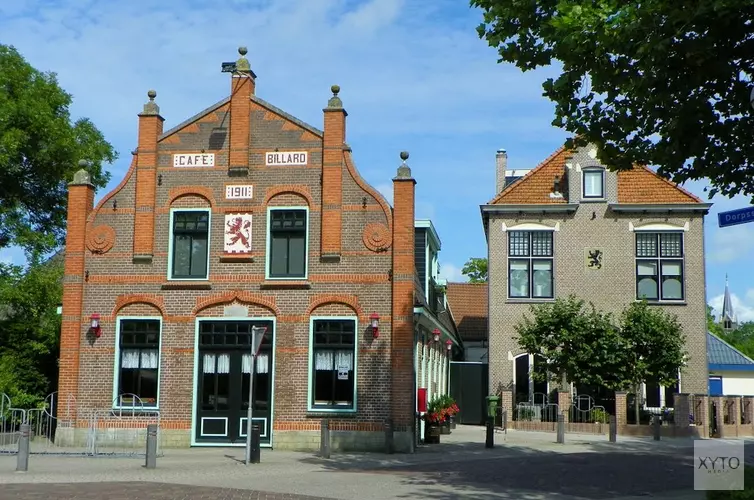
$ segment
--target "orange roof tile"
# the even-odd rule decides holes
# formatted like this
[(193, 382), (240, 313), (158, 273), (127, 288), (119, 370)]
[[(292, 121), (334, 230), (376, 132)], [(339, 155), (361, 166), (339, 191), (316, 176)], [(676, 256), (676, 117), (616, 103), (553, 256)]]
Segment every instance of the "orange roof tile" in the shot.
[(618, 203), (639, 204), (704, 203), (701, 199), (692, 194), (673, 182), (661, 176), (652, 170), (644, 166), (637, 166), (633, 170), (618, 172)]
[(550, 197), (556, 175), (562, 180), (564, 175), (566, 158), (569, 154), (565, 147), (561, 147), (536, 167), (531, 170), (520, 179), (502, 190), (489, 204), (558, 204), (567, 202), (567, 197), (557, 198)]
[(447, 299), (460, 336), (465, 341), (484, 340), (488, 339), (488, 283), (447, 283)]
[[(550, 198), (556, 176), (563, 182), (566, 173), (565, 162), (573, 153), (561, 147), (520, 179), (502, 190), (489, 204), (512, 204), (531, 205), (569, 203), (569, 198), (566, 183), (562, 183), (561, 192), (565, 195), (561, 198)], [(644, 166), (636, 166), (633, 170), (618, 172), (618, 203), (629, 204), (643, 204), (704, 203), (702, 200), (676, 184)]]

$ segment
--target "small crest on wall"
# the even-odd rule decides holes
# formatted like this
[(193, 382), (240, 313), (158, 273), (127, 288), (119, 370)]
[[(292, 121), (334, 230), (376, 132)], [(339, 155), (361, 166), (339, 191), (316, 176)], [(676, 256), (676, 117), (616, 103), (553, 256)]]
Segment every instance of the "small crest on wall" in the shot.
[(602, 249), (596, 248), (585, 248), (585, 266), (587, 270), (601, 270), (603, 266), (603, 260), (604, 254)]
[(252, 213), (239, 213), (235, 214), (225, 214), (224, 249), (225, 253), (242, 254), (251, 253), (252, 217)]

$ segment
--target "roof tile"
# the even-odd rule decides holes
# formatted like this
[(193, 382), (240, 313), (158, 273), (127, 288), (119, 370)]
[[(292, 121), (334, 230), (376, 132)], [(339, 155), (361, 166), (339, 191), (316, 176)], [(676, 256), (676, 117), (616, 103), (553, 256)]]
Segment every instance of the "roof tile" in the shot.
[(488, 340), (488, 283), (447, 283), (447, 297), (460, 337), (465, 341)]

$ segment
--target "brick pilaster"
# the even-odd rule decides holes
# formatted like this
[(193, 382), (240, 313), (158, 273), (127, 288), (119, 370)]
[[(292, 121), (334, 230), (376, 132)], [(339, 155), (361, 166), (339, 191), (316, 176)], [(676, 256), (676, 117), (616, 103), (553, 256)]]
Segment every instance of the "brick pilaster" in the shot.
[(730, 405), (731, 424), (734, 424), (735, 426), (736, 437), (740, 436), (742, 431), (741, 423), (742, 405), (742, 396), (733, 396), (727, 398)]
[[(510, 424), (513, 420), (514, 410), (514, 402), (513, 391), (509, 389), (502, 389), (499, 395), (501, 399), (499, 403), (501, 408), (501, 412), (504, 411), (506, 412), (506, 424)], [(506, 425), (507, 429), (511, 427), (510, 425)]]
[(343, 149), (345, 141), (345, 125), (347, 114), (338, 95), (340, 87), (334, 84), (331, 88), (333, 95), (328, 102), (328, 106), (324, 110), (323, 162), (322, 173), (322, 213), (321, 236), (321, 256), (325, 259), (339, 260), (341, 252), (342, 232), (342, 191)]
[(689, 394), (685, 393), (676, 393), (674, 396), (674, 425), (675, 427), (687, 429), (690, 423), (690, 416), (692, 412), (690, 407)]
[(239, 47), (238, 51), (240, 56), (236, 63), (236, 71), (232, 74), (231, 83), (229, 155), (229, 168), (248, 168), (249, 162), (250, 128), (251, 110), (251, 96), (255, 91), (255, 80), (256, 76), (252, 70), (248, 61), (245, 56), (247, 52), (246, 47)]
[(743, 408), (742, 415), (744, 420), (743, 424), (750, 426), (748, 432), (752, 432), (752, 424), (754, 424), (754, 396), (744, 396), (742, 402)]
[(143, 112), (139, 114), (138, 146), (137, 153), (134, 228), (133, 251), (133, 261), (141, 263), (151, 263), (154, 251), (155, 213), (156, 180), (157, 162), (157, 147), (158, 137), (162, 134), (164, 120), (160, 114), (159, 107), (154, 101), (157, 94), (151, 89), (148, 93), (149, 102), (144, 105)]
[(724, 426), (724, 422), (725, 398), (721, 396), (710, 397), (710, 401), (715, 404), (713, 410), (715, 414), (717, 426), (717, 432), (714, 437), (718, 437), (721, 438), (725, 437)]
[(616, 425), (619, 432), (624, 429), (627, 424), (627, 403), (628, 403), (627, 399), (628, 393), (624, 391), (616, 391), (615, 396), (615, 407)]
[(87, 170), (81, 169), (74, 175), (74, 179), (69, 185), (66, 232), (66, 246), (65, 251), (60, 348), (58, 392), (59, 420), (70, 419), (75, 420), (78, 407), (79, 368), (82, 327), (86, 321), (82, 317), (85, 275), (86, 229), (86, 219), (93, 208), (94, 188)]
[(695, 411), (695, 415), (699, 422), (701, 423), (700, 438), (707, 439), (710, 437), (710, 402), (708, 394), (694, 394), (694, 403), (696, 406)]
[(566, 422), (568, 422), (570, 417), (570, 410), (572, 406), (572, 395), (570, 391), (558, 391), (558, 413), (563, 414)]
[(392, 415), (396, 430), (409, 430), (413, 422), (413, 410), (415, 406), (413, 363), (413, 349), (414, 329), (413, 316), (414, 294), (414, 245), (415, 181), (408, 166), (405, 162), (409, 154), (404, 152), (400, 154), (404, 162), (398, 169), (397, 175), (393, 180), (394, 197), (393, 224), (392, 328), (391, 339)]

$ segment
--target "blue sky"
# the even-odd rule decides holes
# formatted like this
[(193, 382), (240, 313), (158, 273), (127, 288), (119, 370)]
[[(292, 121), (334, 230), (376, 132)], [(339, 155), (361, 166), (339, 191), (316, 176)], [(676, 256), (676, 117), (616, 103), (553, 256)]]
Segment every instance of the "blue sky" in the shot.
[[(126, 172), (136, 140), (137, 115), (153, 87), (168, 129), (229, 94), (229, 76), (220, 72), (220, 62), (237, 59), (237, 46), (247, 45), (249, 60), (257, 76), (257, 95), (320, 129), (331, 84), (340, 84), (343, 102), (348, 112), (347, 137), (362, 175), (391, 199), (391, 183), (402, 149), (411, 152), (409, 163), (417, 180), (417, 218), (432, 218), (443, 241), (441, 260), (443, 273), (449, 280), (461, 280), (460, 269), (468, 257), (487, 255), (478, 206), (494, 196), (496, 148), (506, 148), (510, 168), (531, 168), (561, 145), (567, 134), (551, 126), (554, 105), (541, 96), (541, 81), (556, 70), (550, 68), (524, 74), (511, 65), (496, 63), (497, 53), (475, 34), (482, 13), (457, 0), (278, 0), (192, 0), (111, 2), (102, 0), (20, 0), (0, 3), (0, 42), (13, 45), (38, 69), (57, 72), (61, 85), (74, 96), (72, 114), (91, 118), (120, 153), (120, 159), (111, 167), (113, 188)], [(754, 224), (717, 229), (716, 213), (749, 205), (745, 197), (717, 198), (706, 224), (708, 302), (719, 308), (727, 272), (740, 319), (754, 321)], [(0, 261), (23, 262), (21, 253), (13, 249), (0, 252)], [(684, 186), (704, 199), (703, 181)]]

